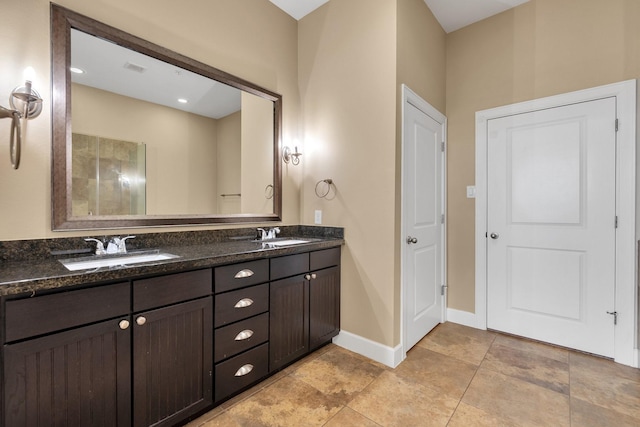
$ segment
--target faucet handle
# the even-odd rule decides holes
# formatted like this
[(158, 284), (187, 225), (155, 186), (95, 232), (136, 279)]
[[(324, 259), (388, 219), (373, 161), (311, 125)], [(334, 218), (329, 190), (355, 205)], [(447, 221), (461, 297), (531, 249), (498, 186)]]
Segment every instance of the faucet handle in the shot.
[(126, 244), (126, 240), (129, 239), (137, 237), (133, 235), (132, 235), (127, 236), (122, 238), (118, 238), (114, 239), (114, 240), (118, 247), (118, 253), (127, 253)]
[(84, 240), (88, 242), (92, 241), (97, 243), (96, 244), (96, 248), (95, 253), (97, 255), (102, 255), (106, 254), (106, 251), (104, 247), (104, 243), (101, 241), (97, 239), (93, 238), (85, 238)]
[(267, 237), (267, 231), (266, 231), (262, 228), (257, 228), (257, 239), (260, 240), (265, 240)]

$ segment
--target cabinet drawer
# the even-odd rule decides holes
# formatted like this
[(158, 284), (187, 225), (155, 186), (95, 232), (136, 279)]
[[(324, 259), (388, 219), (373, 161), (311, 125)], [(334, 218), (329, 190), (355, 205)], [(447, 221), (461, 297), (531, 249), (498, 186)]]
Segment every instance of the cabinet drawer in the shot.
[(333, 248), (312, 252), (310, 254), (310, 270), (316, 270), (335, 266), (340, 265), (340, 257), (341, 251), (340, 247), (335, 247), (337, 248)]
[(217, 402), (228, 397), (234, 393), (255, 382), (265, 377), (268, 373), (268, 343), (262, 345), (216, 365), (215, 370), (215, 401)]
[(6, 304), (6, 341), (8, 342), (46, 333), (95, 322), (127, 314), (130, 309), (130, 299), (129, 282), (71, 291), (25, 299), (9, 301)]
[(216, 363), (222, 360), (235, 355), (250, 348), (267, 341), (269, 336), (269, 321), (268, 312), (264, 314), (220, 328), (215, 331), (214, 360)]
[(232, 323), (268, 311), (269, 305), (269, 284), (254, 286), (222, 294), (215, 295), (214, 327), (217, 327)]
[(269, 280), (269, 267), (268, 260), (264, 259), (215, 268), (214, 272), (215, 282), (215, 293), (228, 291), (266, 282)]
[(290, 255), (271, 259), (271, 271), (270, 278), (273, 280), (305, 273), (309, 271), (309, 253), (301, 253), (303, 254)]
[(211, 293), (212, 285), (212, 273), (210, 269), (201, 270), (179, 273), (133, 281), (133, 311), (140, 311), (180, 302), (208, 295)]

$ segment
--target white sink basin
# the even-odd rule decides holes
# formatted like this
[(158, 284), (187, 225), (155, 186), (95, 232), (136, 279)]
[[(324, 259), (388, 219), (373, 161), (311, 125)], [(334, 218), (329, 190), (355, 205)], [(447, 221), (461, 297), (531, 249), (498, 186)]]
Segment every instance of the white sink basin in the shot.
[(61, 260), (60, 261), (68, 270), (73, 271), (88, 269), (94, 269), (103, 267), (124, 266), (134, 264), (159, 261), (176, 258), (180, 256), (167, 253), (147, 253), (145, 254), (136, 254), (114, 257), (109, 257), (101, 258), (99, 255), (94, 258), (69, 259)]
[(288, 239), (289, 240), (263, 241), (264, 244), (267, 244), (271, 246), (283, 246), (294, 245), (298, 244), (309, 243), (309, 241), (308, 240)]

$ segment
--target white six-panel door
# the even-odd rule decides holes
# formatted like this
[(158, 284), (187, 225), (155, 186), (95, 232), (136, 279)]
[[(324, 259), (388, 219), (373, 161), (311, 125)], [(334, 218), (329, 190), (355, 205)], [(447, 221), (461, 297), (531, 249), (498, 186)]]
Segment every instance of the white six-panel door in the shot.
[(616, 99), (612, 97), (488, 120), (487, 167), (487, 327), (494, 329), (609, 357), (614, 357), (614, 314), (615, 309), (616, 197)]

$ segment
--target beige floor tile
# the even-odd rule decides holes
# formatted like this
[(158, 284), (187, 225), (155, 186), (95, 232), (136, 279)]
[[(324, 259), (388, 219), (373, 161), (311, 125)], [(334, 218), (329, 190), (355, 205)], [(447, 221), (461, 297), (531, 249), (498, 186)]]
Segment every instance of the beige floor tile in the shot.
[(524, 350), (497, 344), (497, 338), (482, 363), (481, 367), (488, 369), (544, 387), (563, 394), (569, 395), (569, 363), (556, 360), (541, 356), (539, 352), (531, 352)]
[(348, 407), (358, 412), (367, 418), (385, 427), (403, 426), (401, 427), (414, 426), (428, 427), (433, 426), (445, 426), (456, 408), (458, 400), (447, 396), (434, 389), (404, 380), (400, 377), (391, 372), (385, 371), (370, 385), (351, 402)]
[(567, 349), (546, 344), (522, 338), (502, 334), (498, 334), (493, 344), (497, 344), (528, 352), (528, 353), (556, 360), (560, 362), (569, 363), (569, 355), (570, 351)]
[(241, 426), (321, 426), (336, 414), (343, 407), (336, 398), (324, 394), (302, 381), (287, 376), (239, 403), (227, 411)]
[(633, 417), (608, 409), (597, 406), (579, 399), (571, 398), (571, 420), (573, 426), (588, 427), (600, 427), (604, 426), (627, 427), (636, 427), (640, 426), (640, 418)]
[(222, 412), (215, 417), (209, 420), (199, 427), (249, 427), (251, 424), (241, 424), (228, 412)]
[(494, 427), (498, 426), (503, 427), (516, 427), (519, 425), (507, 419), (496, 416), (474, 407), (461, 402), (457, 408), (447, 427)]
[(460, 360), (477, 365), (481, 363), (490, 346), (496, 337), (495, 333), (472, 328), (447, 322), (439, 325), (417, 344), (417, 346), (459, 359)]
[(325, 394), (330, 395), (340, 400), (343, 404), (347, 404), (355, 395), (361, 391), (383, 372), (384, 370), (356, 356), (349, 351), (336, 347), (302, 366), (289, 375), (295, 378), (305, 382)]
[(380, 427), (380, 425), (358, 413), (350, 408), (345, 407), (322, 427)]
[(570, 426), (570, 408), (568, 396), (550, 390), (545, 388), (480, 367), (463, 398), (462, 402), (480, 409), (491, 415), (506, 419), (523, 426)]
[(460, 399), (471, 381), (477, 369), (475, 365), (420, 347), (415, 347), (408, 352), (407, 357), (395, 370), (394, 374), (402, 378), (406, 381), (424, 385), (428, 387), (433, 388), (454, 398)]
[(571, 396), (604, 408), (608, 409), (640, 419), (640, 370), (628, 367), (603, 359), (577, 353), (570, 353), (570, 378)]

